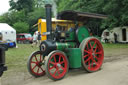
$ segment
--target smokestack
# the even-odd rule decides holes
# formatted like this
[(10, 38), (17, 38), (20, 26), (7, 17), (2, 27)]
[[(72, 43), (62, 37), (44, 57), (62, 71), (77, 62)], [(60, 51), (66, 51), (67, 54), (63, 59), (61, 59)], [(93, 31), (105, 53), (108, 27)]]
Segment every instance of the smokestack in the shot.
[(51, 10), (52, 7), (51, 4), (47, 4), (45, 5), (46, 13), (46, 21), (47, 27), (46, 25), (48, 34), (47, 37), (47, 39), (50, 40), (51, 38), (52, 25), (51, 18), (52, 13)]

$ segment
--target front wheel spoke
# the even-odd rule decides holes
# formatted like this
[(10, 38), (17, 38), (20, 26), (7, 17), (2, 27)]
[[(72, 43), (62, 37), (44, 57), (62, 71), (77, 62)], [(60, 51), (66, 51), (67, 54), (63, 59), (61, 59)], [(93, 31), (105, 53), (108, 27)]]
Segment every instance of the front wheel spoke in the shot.
[(59, 67), (63, 70), (65, 70), (63, 66)]
[(57, 68), (53, 74), (54, 76), (56, 74), (57, 70)]
[(60, 64), (63, 64), (64, 62), (65, 61), (61, 61)]
[(39, 72), (39, 66), (37, 72), (38, 74)]
[(56, 64), (56, 57), (54, 55), (54, 61)]
[(43, 73), (44, 71), (42, 67), (38, 67), (42, 70)]
[(36, 65), (31, 69), (34, 70), (37, 65)]
[(49, 70), (53, 70), (51, 69), (55, 68), (55, 66), (51, 66), (53, 67), (49, 68)]
[(36, 65), (36, 62), (31, 61), (31, 63), (35, 63)]
[(35, 55), (35, 59), (38, 63), (37, 57)]
[(60, 76), (60, 71), (59, 70), (57, 71)]
[(59, 62), (60, 64), (61, 57), (60, 55), (59, 58)]
[(52, 63), (51, 64), (55, 65), (55, 63), (51, 61), (48, 63)]

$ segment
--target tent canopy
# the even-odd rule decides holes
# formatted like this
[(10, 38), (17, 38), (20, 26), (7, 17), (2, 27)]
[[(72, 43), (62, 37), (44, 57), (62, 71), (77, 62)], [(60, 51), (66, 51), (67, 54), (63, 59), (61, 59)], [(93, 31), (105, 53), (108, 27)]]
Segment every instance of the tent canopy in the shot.
[(67, 20), (71, 20), (84, 21), (90, 18), (94, 18), (105, 19), (108, 17), (105, 15), (93, 13), (82, 12), (78, 12), (70, 10), (66, 10), (68, 11), (64, 11), (60, 12), (57, 16), (57, 19)]
[(0, 31), (12, 31), (16, 32), (16, 30), (7, 24), (5, 23), (0, 23)]

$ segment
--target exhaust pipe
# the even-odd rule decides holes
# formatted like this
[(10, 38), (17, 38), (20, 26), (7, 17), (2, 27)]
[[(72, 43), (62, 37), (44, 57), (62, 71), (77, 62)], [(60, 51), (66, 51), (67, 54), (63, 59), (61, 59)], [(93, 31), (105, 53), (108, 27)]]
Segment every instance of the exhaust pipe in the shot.
[(47, 38), (49, 40), (53, 39), (52, 38), (51, 34), (52, 30), (52, 25), (51, 18), (52, 12), (51, 11), (52, 5), (51, 4), (47, 4), (45, 5), (46, 15), (46, 21), (47, 33), (48, 33)]

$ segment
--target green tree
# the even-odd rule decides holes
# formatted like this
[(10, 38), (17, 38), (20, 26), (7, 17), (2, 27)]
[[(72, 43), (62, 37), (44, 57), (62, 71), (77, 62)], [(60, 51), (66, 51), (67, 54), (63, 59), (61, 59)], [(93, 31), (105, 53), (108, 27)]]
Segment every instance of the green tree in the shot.
[(29, 32), (29, 24), (28, 24), (25, 22), (17, 22), (13, 24), (13, 27), (16, 29), (17, 33), (24, 33)]
[(10, 10), (17, 10), (18, 11), (25, 10), (26, 14), (29, 12), (33, 11), (34, 5), (34, 1), (32, 0), (17, 0), (16, 2), (13, 0), (11, 0), (10, 3), (10, 8), (11, 6)]

